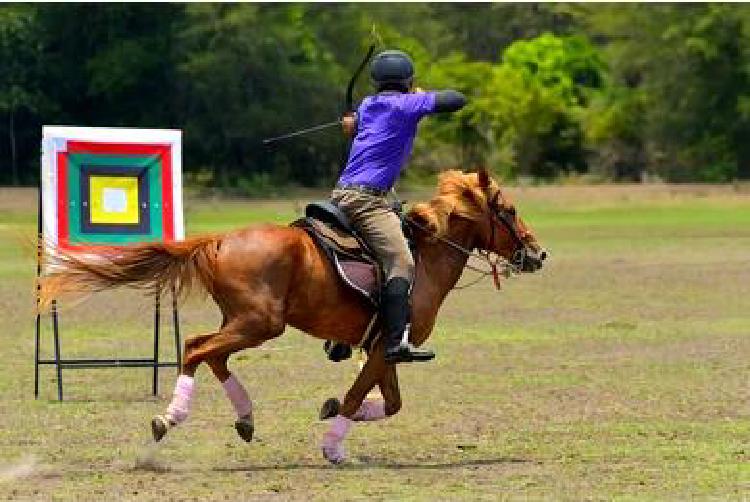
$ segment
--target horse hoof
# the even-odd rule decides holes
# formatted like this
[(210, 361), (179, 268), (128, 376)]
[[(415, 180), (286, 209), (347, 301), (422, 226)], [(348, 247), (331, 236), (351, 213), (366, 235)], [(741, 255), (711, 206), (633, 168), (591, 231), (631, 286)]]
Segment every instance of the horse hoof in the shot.
[(338, 465), (344, 462), (346, 458), (346, 453), (341, 440), (327, 432), (324, 436), (323, 442), (321, 445), (321, 451), (325, 459), (333, 465)]
[(168, 420), (164, 416), (158, 415), (152, 419), (151, 424), (151, 429), (153, 438), (155, 442), (159, 442), (166, 434), (169, 428), (170, 424)]
[(235, 428), (238, 434), (243, 440), (247, 442), (251, 442), (254, 432), (254, 427), (253, 422), (251, 418), (241, 418), (235, 422)]
[(319, 415), (319, 420), (324, 420), (332, 418), (338, 415), (340, 408), (340, 401), (336, 398), (328, 398), (323, 404), (320, 410)]
[(323, 455), (326, 460), (333, 465), (338, 465), (344, 462), (345, 458), (345, 454), (335, 451), (330, 451), (324, 447), (322, 450)]

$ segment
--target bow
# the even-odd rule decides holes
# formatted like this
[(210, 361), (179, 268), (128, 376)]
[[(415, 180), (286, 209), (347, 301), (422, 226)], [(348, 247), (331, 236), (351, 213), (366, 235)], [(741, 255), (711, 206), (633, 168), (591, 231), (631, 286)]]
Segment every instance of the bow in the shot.
[[(375, 49), (375, 44), (370, 44), (368, 51), (351, 77), (347, 86), (345, 100), (345, 114), (354, 112), (353, 95), (353, 90), (357, 80), (364, 69), (372, 57)], [(351, 147), (352, 143), (351, 138), (343, 143), (342, 155), (339, 163), (341, 171), (345, 168)]]
[(345, 112), (354, 112), (353, 101), (353, 89), (355, 84), (361, 73), (371, 58), (375, 49), (375, 44), (371, 44), (365, 56), (351, 77), (347, 85), (345, 102), (346, 106)]

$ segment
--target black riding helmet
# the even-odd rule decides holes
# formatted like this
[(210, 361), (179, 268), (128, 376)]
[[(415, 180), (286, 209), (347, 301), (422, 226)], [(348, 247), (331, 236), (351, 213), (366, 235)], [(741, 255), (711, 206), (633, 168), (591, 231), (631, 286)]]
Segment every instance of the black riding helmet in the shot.
[(402, 51), (394, 50), (387, 50), (380, 53), (373, 58), (370, 67), (370, 76), (375, 86), (378, 91), (389, 89), (408, 91), (412, 84), (414, 73), (414, 66), (409, 56)]

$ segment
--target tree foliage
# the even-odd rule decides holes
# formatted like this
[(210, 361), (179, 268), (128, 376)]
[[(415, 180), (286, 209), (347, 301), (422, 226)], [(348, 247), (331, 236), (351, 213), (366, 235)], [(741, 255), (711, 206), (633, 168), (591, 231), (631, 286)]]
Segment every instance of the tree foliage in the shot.
[[(459, 89), (469, 97), (469, 105), (457, 114), (432, 117), (422, 124), (409, 172), (416, 176), (450, 167), (486, 165), (507, 177), (553, 178), (570, 173), (589, 173), (603, 178), (636, 180), (649, 173), (673, 181), (725, 181), (750, 175), (750, 6), (721, 4), (570, 4), (5, 4), (0, 7), (0, 183), (33, 183), (37, 177), (41, 124), (183, 128), (185, 132), (185, 169), (197, 180), (242, 192), (257, 192), (288, 183), (316, 186), (329, 185), (341, 167), (345, 143), (339, 131), (330, 130), (265, 147), (262, 138), (336, 119), (342, 113), (346, 83), (370, 43), (407, 50), (414, 58), (420, 87)], [(372, 91), (365, 73), (355, 88), (358, 97)]]

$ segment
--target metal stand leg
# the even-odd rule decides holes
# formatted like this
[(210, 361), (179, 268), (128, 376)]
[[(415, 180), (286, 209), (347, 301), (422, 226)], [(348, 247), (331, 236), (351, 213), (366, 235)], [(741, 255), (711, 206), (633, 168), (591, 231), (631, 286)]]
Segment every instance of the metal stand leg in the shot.
[(63, 390), (62, 373), (61, 358), (58, 314), (56, 300), (53, 300), (52, 305), (53, 336), (54, 338), (54, 353), (57, 376), (58, 398), (59, 402), (63, 400)]
[[(39, 313), (40, 295), (40, 287), (37, 281), (36, 294), (36, 298), (37, 312), (35, 322), (35, 366), (34, 393), (35, 399), (38, 399), (39, 393), (39, 375), (41, 320), (41, 314)], [(36, 276), (38, 282), (41, 274), (42, 248), (43, 244), (42, 225), (42, 181), (40, 177), (40, 183), (38, 188), (37, 239), (37, 259)]]
[(181, 374), (182, 358), (182, 347), (180, 330), (179, 315), (177, 305), (177, 298), (174, 286), (172, 289), (172, 299), (173, 321), (177, 368), (178, 374)]
[(36, 316), (35, 327), (35, 363), (34, 370), (35, 374), (34, 379), (34, 393), (35, 399), (38, 399), (39, 393), (39, 365), (40, 343), (41, 315), (38, 312)]
[(160, 295), (158, 292), (155, 299), (154, 324), (154, 342), (153, 365), (153, 377), (152, 392), (155, 397), (158, 392), (158, 380), (159, 358), (159, 346), (160, 324)]

